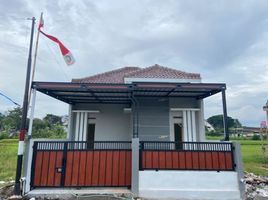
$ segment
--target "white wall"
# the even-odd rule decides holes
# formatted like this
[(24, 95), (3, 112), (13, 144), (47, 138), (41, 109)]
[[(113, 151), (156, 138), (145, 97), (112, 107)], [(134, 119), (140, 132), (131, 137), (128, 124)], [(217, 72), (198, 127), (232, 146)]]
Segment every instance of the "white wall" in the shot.
[[(131, 118), (130, 113), (124, 113), (123, 108), (127, 108), (127, 105), (122, 105), (112, 104), (102, 105), (94, 104), (96, 105), (91, 104), (85, 105), (87, 104), (83, 104), (79, 105), (73, 106), (73, 110), (97, 110), (100, 112), (98, 113), (92, 113), (94, 114), (89, 113), (90, 118), (94, 117), (96, 118), (95, 133), (95, 141), (130, 141), (132, 136), (131, 122)], [(71, 132), (75, 133), (74, 128)]]
[[(165, 141), (174, 140), (173, 117), (181, 114), (176, 113), (170, 111), (170, 108), (199, 108), (201, 111), (197, 111), (195, 116), (196, 122), (196, 131), (197, 135), (195, 141), (204, 141), (204, 129), (203, 114), (202, 101), (203, 100), (199, 101), (193, 98), (171, 98), (166, 101), (160, 101), (156, 98), (148, 102), (143, 99), (139, 99), (140, 103), (139, 124), (139, 135), (142, 140), (158, 140)], [(89, 117), (96, 117), (95, 141), (106, 140), (131, 140), (132, 134), (132, 121), (131, 117), (132, 113), (124, 113), (122, 109), (128, 107), (128, 105), (104, 104), (79, 104), (72, 107), (73, 110), (97, 110), (101, 112), (97, 114), (89, 114)], [(72, 133), (71, 136), (72, 140), (74, 139), (75, 125), (74, 126), (75, 121), (75, 116), (70, 119), (74, 122), (70, 129)], [(167, 136), (166, 138), (162, 138), (163, 135)]]
[(239, 188), (237, 180), (237, 172), (224, 172), (202, 171), (170, 171), (166, 170), (158, 171), (149, 171), (139, 171), (139, 196), (143, 198), (152, 198), (156, 199), (161, 198), (166, 199), (201, 200), (240, 200), (240, 195)]

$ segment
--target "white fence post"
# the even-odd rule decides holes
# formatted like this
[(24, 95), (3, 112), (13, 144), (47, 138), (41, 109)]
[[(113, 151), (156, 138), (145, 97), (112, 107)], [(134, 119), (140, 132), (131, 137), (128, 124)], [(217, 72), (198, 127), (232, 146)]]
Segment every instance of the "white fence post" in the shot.
[(131, 190), (137, 197), (139, 194), (139, 158), (139, 138), (132, 138), (132, 168), (131, 185)]

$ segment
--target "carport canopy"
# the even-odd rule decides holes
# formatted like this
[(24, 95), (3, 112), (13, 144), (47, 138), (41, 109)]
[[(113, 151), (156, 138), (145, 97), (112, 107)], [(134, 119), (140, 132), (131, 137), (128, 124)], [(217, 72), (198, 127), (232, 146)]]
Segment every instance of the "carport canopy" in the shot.
[(138, 97), (151, 97), (166, 98), (173, 97), (202, 99), (211, 96), (220, 92), (222, 93), (223, 116), (224, 132), (225, 137), (224, 140), (228, 141), (229, 139), (227, 120), (226, 93), (225, 95), (226, 85), (223, 83), (176, 83), (142, 82), (136, 82), (129, 84), (118, 84), (96, 83), (84, 83), (62, 82), (32, 82), (32, 88), (40, 92), (64, 102), (72, 105), (85, 103), (90, 104), (90, 103), (111, 104), (131, 104)]
[(33, 89), (69, 104), (90, 103), (105, 103), (126, 104), (131, 103), (131, 97), (157, 97), (162, 98), (175, 97), (188, 98), (203, 99), (210, 96), (220, 92), (225, 91), (226, 85), (222, 83), (171, 83), (139, 82), (128, 84), (115, 84), (93, 83), (83, 83), (61, 82), (33, 82), (32, 87)]

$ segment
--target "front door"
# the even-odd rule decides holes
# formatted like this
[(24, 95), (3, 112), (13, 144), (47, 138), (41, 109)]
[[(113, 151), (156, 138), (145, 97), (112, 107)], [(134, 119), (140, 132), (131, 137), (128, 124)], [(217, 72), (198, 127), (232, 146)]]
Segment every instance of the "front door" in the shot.
[(89, 123), (88, 126), (87, 132), (88, 130), (87, 135), (87, 141), (91, 143), (94, 142), (95, 134), (95, 124), (93, 124)]
[(96, 125), (95, 121), (96, 121), (94, 117), (94, 119), (90, 119), (89, 117), (89, 121), (87, 129), (87, 144), (89, 149), (94, 149), (95, 133), (95, 129)]
[(174, 139), (176, 143), (176, 149), (182, 149), (183, 135), (183, 124), (182, 117), (175, 117), (174, 120), (174, 125), (173, 123), (174, 129)]

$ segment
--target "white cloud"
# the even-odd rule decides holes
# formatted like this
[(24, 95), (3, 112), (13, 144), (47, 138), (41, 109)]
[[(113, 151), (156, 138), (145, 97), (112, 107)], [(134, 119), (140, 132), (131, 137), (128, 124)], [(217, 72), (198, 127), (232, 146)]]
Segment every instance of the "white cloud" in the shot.
[[(45, 30), (49, 33), (58, 37), (73, 53), (77, 62), (73, 67), (66, 67), (57, 47), (54, 43), (43, 37), (40, 38), (36, 75), (36, 80), (49, 81), (69, 81), (73, 78), (82, 77), (124, 66), (140, 66), (145, 67), (156, 63), (192, 72), (200, 72), (203, 78), (203, 82), (223, 82), (227, 84), (227, 98), (228, 112), (231, 116), (241, 119), (243, 124), (259, 125), (259, 121), (266, 116), (262, 112), (262, 105), (267, 101), (268, 67), (268, 25), (268, 4), (266, 0), (254, 1), (215, 1), (211, 0), (193, 1), (177, 1), (173, 0), (163, 1), (148, 0), (140, 1), (129, 0), (125, 1), (113, 1), (103, 0), (97, 1), (69, 0), (55, 1), (51, 0), (41, 1), (28, 0), (24, 1), (3, 1), (0, 10), (0, 66), (1, 72), (0, 91), (4, 92), (21, 104), (23, 95), (28, 51), (30, 28), (30, 22), (24, 19), (34, 16), (39, 18), (40, 13), (44, 11)], [(68, 110), (66, 104), (57, 102), (48, 97), (41, 95), (38, 99), (36, 112), (38, 116), (53, 112), (66, 114)], [(222, 113), (221, 95), (206, 99), (206, 116)], [(4, 111), (12, 105), (4, 99), (0, 99), (0, 111)], [(50, 106), (46, 106), (48, 101)], [(250, 113), (255, 113), (249, 117)]]

